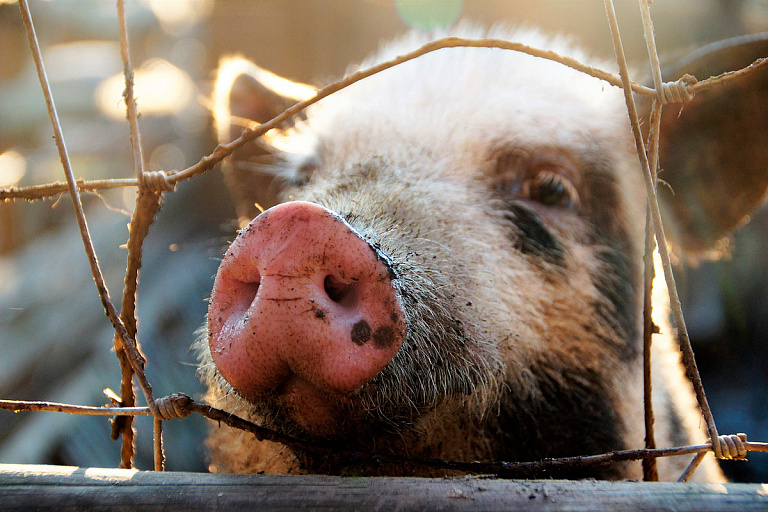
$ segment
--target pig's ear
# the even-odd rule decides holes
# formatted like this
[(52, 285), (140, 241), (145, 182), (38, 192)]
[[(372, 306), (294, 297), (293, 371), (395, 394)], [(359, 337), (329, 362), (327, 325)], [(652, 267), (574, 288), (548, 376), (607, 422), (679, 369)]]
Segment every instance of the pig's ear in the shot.
[[(227, 143), (239, 137), (244, 129), (269, 121), (294, 103), (312, 96), (315, 88), (280, 77), (240, 57), (229, 57), (221, 61), (217, 72), (212, 101), (213, 122), (218, 144)], [(269, 144), (260, 139), (238, 149), (222, 166), (228, 186), (235, 199), (238, 217), (241, 222), (246, 222), (258, 213), (256, 202), (265, 208), (274, 204), (276, 187), (272, 186), (274, 176), (270, 171), (270, 155), (275, 151)]]
[[(660, 179), (669, 184), (669, 188), (661, 186), (660, 193), (669, 214), (671, 240), (689, 256), (698, 257), (714, 254), (712, 249), (723, 248), (730, 232), (745, 222), (754, 209), (764, 201), (768, 184), (768, 67), (764, 67), (736, 80), (698, 92), (690, 102), (666, 106), (663, 110), (660, 146)], [(704, 48), (663, 72), (666, 81), (675, 81), (687, 73), (701, 80), (728, 71), (744, 68), (759, 58), (768, 56), (768, 33), (726, 40)]]

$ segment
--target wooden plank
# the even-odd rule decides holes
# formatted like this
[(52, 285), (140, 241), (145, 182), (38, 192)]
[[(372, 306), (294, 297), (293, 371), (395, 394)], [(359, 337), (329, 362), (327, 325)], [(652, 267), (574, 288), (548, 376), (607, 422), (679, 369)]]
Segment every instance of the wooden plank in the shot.
[(265, 511), (328, 510), (443, 510), (452, 511), (475, 510), (604, 510), (608, 509), (700, 511), (713, 510), (768, 511), (768, 484), (694, 484), (537, 480), (524, 481), (479, 477), (432, 479), (410, 478), (370, 478), (319, 476), (281, 476), (186, 473), (160, 473), (110, 469), (0, 464), (0, 509), (5, 510), (156, 510), (188, 510), (241, 509)]

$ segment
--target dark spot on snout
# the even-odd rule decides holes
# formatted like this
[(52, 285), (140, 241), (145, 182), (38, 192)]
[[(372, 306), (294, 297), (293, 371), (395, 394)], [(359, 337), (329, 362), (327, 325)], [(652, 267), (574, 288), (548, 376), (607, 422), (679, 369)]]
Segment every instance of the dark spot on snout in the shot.
[(388, 348), (392, 346), (395, 340), (395, 329), (391, 326), (388, 325), (377, 328), (373, 335), (373, 342), (375, 347), (381, 349)]
[(509, 211), (504, 213), (504, 217), (517, 227), (517, 232), (511, 237), (516, 249), (523, 253), (540, 259), (548, 263), (562, 267), (565, 267), (564, 252), (562, 247), (546, 227), (537, 213), (522, 206), (513, 204), (508, 206)]
[(372, 333), (372, 329), (368, 323), (364, 320), (361, 320), (353, 325), (351, 332), (351, 340), (360, 347), (370, 340)]
[(392, 323), (395, 323), (399, 320), (399, 316), (395, 313), (394, 312), (390, 314), (390, 319)]
[(315, 309), (315, 314), (316, 318), (323, 318), (325, 317), (325, 313), (323, 310), (319, 309), (317, 309), (316, 311)]

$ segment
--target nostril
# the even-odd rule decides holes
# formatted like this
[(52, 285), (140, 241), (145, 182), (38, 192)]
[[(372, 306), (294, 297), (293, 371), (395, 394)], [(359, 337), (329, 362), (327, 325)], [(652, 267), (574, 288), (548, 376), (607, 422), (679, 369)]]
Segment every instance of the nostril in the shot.
[(241, 281), (237, 280), (231, 284), (231, 310), (230, 317), (233, 319), (244, 320), (248, 317), (247, 313), (255, 299), (258, 293), (260, 286), (260, 280), (254, 281)]
[(258, 281), (256, 282), (245, 282), (241, 283), (241, 299), (242, 303), (246, 305), (250, 305), (253, 301), (258, 293), (260, 286), (260, 282)]
[(349, 296), (352, 288), (352, 284), (345, 283), (335, 276), (328, 274), (324, 280), (324, 290), (328, 297), (336, 303), (341, 303), (345, 298)]

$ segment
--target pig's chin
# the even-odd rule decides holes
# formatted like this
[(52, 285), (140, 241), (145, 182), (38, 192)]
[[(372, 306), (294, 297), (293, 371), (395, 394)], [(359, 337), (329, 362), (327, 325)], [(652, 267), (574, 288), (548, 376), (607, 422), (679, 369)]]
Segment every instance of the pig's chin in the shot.
[(286, 415), (302, 432), (313, 437), (332, 438), (340, 435), (341, 425), (339, 419), (343, 417), (340, 401), (342, 397), (320, 389), (294, 374), (279, 388), (276, 403), (282, 415)]
[(264, 426), (297, 438), (337, 439), (350, 431), (350, 416), (355, 416), (349, 409), (349, 403), (352, 397), (325, 391), (296, 375), (292, 375), (268, 396), (256, 397), (244, 397), (252, 404), (257, 415), (265, 421)]

